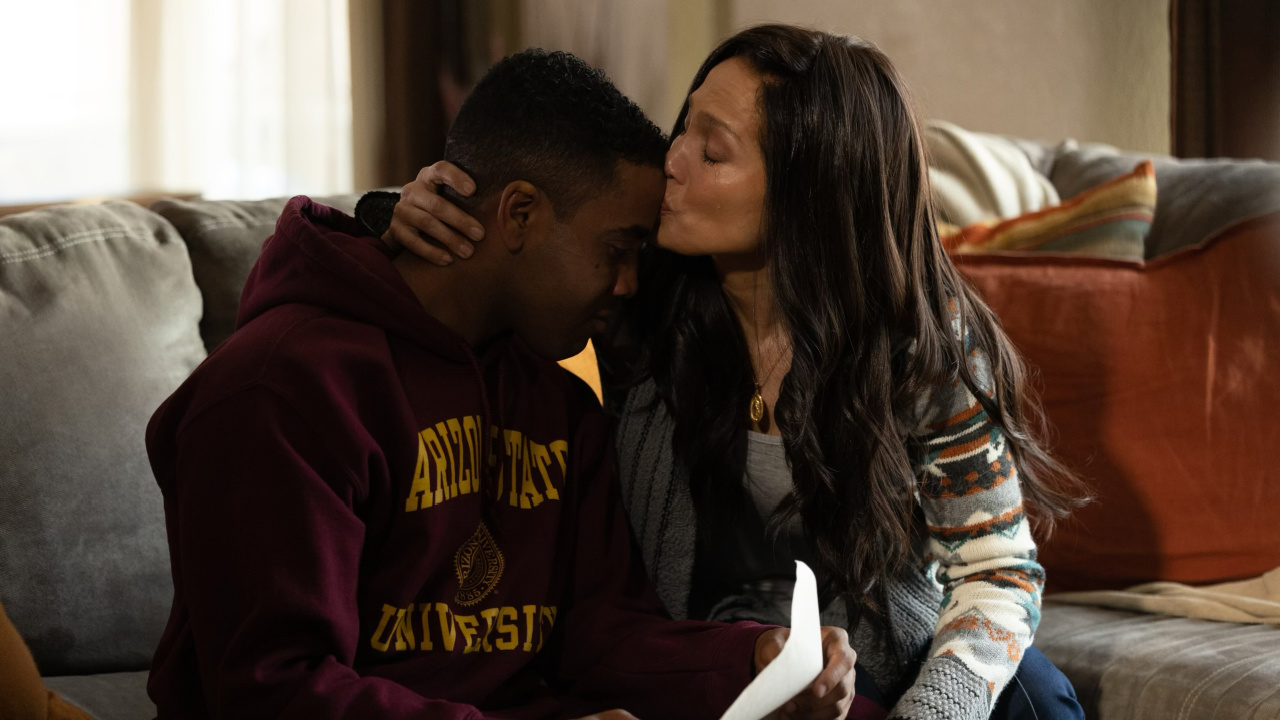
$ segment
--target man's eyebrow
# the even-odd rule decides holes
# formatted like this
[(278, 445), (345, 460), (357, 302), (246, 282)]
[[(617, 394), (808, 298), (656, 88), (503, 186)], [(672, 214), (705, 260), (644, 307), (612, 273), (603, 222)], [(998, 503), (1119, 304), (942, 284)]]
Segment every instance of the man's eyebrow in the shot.
[(698, 111), (696, 115), (700, 119), (713, 125), (721, 128), (731, 135), (735, 139), (742, 143), (741, 138), (726, 121), (706, 111)]

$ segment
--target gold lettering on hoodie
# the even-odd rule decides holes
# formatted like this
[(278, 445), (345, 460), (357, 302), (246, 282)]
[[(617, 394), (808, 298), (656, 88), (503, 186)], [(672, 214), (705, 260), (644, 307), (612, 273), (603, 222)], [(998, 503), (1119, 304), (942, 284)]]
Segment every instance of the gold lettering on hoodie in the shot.
[[(414, 650), (419, 648), (413, 630), (413, 612), (416, 604), (411, 604), (404, 609), (384, 604), (380, 621), (371, 638), (371, 647), (380, 652), (387, 652), (393, 641), (395, 651)], [(432, 645), (427, 636), (426, 623), (426, 609), (430, 607), (429, 603), (423, 606), (423, 637), (422, 650), (432, 650)], [(392, 628), (387, 632), (388, 624)], [(394, 617), (394, 623), (389, 622)]]
[[(438, 506), (453, 499), (481, 491), (481, 459), (485, 458), (491, 470), (490, 487), (483, 489), (490, 497), (513, 508), (532, 509), (549, 500), (559, 501), (567, 476), (568, 444), (567, 440), (556, 440), (547, 444), (535, 442), (518, 430), (490, 428), (491, 441), (486, 449), (480, 444), (482, 421), (481, 417), (475, 415), (441, 421), (417, 433), (418, 452), (404, 510), (409, 513)], [(501, 459), (496, 451), (499, 447), (502, 451)]]
[[(463, 654), (503, 652), (538, 652), (554, 628), (558, 607), (536, 605), (487, 607), (473, 614), (456, 614), (448, 604), (426, 602), (405, 607), (383, 606), (379, 622), (370, 639), (371, 648), (381, 653), (417, 651), (453, 653), (458, 650)], [(440, 640), (438, 645), (430, 639), (437, 633)], [(520, 623), (522, 615), (526, 622)]]

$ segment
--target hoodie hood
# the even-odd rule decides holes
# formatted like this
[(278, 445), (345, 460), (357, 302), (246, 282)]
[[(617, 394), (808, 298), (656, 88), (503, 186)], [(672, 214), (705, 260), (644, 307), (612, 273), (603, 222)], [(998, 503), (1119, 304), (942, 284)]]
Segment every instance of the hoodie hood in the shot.
[[(291, 303), (319, 307), (383, 329), (410, 341), (437, 357), (471, 367), (481, 411), (483, 437), (488, 437), (494, 420), (490, 411), (490, 394), (480, 359), (462, 337), (427, 313), (391, 261), (393, 253), (358, 220), (303, 196), (291, 198), (278, 220), (275, 233), (265, 241), (261, 254), (244, 286), (237, 317), (237, 331), (273, 308)], [(496, 362), (498, 379), (497, 421), (504, 427), (505, 357), (518, 343), (497, 341), (486, 350), (484, 362)], [(483, 463), (479, 473), (487, 479), (492, 468)]]
[(316, 203), (304, 195), (290, 199), (276, 224), (275, 233), (265, 241), (259, 259), (247, 279), (240, 301), (236, 324), (238, 330), (272, 308), (293, 303), (317, 306), (375, 326), (424, 346), (433, 353), (457, 362), (475, 362), (470, 350), (463, 339), (426, 312), (392, 263), (393, 253), (360, 222), (331, 207)]

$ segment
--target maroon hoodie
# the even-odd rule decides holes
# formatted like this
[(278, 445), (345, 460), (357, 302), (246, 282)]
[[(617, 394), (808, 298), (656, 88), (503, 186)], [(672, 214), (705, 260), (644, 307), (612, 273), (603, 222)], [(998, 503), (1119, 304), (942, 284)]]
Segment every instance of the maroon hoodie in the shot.
[(666, 620), (634, 550), (620, 499), (608, 426), (590, 388), (513, 337), (499, 338), (478, 357), (459, 336), (426, 313), (392, 264), (381, 243), (348, 216), (299, 196), (289, 202), (243, 290), (237, 329), (156, 412), (146, 434), (152, 468), (163, 491), (175, 589), (173, 610), (154, 662), (148, 689), (162, 720), (196, 718), (251, 719), (569, 717), (618, 706), (648, 718), (711, 718), (719, 715), (750, 679), (752, 650), (763, 627)]

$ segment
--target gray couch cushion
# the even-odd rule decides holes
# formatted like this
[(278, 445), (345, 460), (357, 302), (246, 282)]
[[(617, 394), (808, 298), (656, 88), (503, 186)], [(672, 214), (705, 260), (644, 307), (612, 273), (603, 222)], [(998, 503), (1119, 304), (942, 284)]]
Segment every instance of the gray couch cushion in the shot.
[(1244, 219), (1280, 211), (1280, 164), (1251, 160), (1212, 159), (1208, 160), (1183, 159), (1123, 152), (1106, 145), (1067, 141), (1058, 147), (1052, 166), (1051, 180), (1064, 201), (1109, 180), (1131, 172), (1143, 159), (1152, 159), (1155, 168), (1158, 192), (1154, 221), (1146, 242), (1145, 255), (1148, 260), (1203, 241), (1226, 227)]
[(56, 692), (65, 700), (87, 712), (98, 720), (153, 720), (156, 716), (156, 708), (145, 691), (149, 672), (116, 673), (84, 676), (63, 676), (44, 679), (47, 688)]
[(1128, 612), (1047, 602), (1035, 643), (1071, 680), (1090, 720), (1232, 720), (1248, 718), (1280, 718), (1280, 625), (1249, 625)]
[(97, 206), (63, 206), (0, 218), (0, 489), (0, 602), (29, 645), (43, 674), (71, 674), (146, 669), (168, 616), (172, 593), (161, 495), (150, 470), (144, 444), (144, 430), (152, 412), (206, 355), (196, 329), (201, 309), (185, 247), (174, 229), (163, 219), (132, 203), (118, 202)]
[[(189, 249), (195, 279), (203, 296), (205, 312), (200, 327), (207, 348), (211, 351), (233, 332), (242, 287), (259, 255), (262, 244), (271, 234), (288, 197), (255, 201), (162, 199), (152, 204), (151, 209), (165, 218), (179, 230)], [(352, 213), (360, 194), (316, 198), (317, 202), (332, 206), (348, 214)]]

